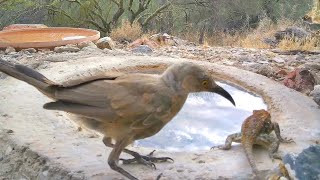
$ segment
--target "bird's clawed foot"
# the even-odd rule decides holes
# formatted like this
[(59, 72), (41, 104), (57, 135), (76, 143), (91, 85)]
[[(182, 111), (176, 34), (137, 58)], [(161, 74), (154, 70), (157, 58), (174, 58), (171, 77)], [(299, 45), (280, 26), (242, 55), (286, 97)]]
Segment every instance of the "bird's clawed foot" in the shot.
[(140, 154), (135, 152), (130, 155), (134, 156), (134, 158), (130, 159), (119, 159), (124, 163), (122, 164), (126, 164), (139, 163), (153, 168), (156, 169), (156, 167), (154, 163), (161, 162), (165, 162), (169, 160), (173, 162), (174, 160), (172, 158), (168, 157), (153, 157), (153, 152), (154, 154), (155, 150), (145, 156), (141, 155)]
[(280, 141), (282, 143), (295, 143), (293, 139), (291, 138), (283, 137), (285, 138), (281, 138)]

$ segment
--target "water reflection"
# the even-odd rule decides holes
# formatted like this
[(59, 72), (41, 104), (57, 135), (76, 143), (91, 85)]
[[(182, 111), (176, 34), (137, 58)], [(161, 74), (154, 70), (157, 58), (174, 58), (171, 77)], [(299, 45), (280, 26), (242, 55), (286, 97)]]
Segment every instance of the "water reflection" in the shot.
[(240, 131), (241, 125), (244, 119), (252, 114), (252, 110), (257, 109), (266, 109), (266, 106), (261, 98), (226, 84), (218, 83), (220, 85), (231, 94), (235, 101), (237, 106), (235, 107), (227, 100), (219, 95), (211, 93), (194, 93), (190, 94), (186, 102), (181, 110), (175, 118), (170, 122), (157, 134), (149, 138), (138, 141), (135, 144), (139, 146), (176, 151), (190, 151), (200, 149), (209, 149), (214, 145), (220, 144), (224, 143), (225, 139), (229, 134)]

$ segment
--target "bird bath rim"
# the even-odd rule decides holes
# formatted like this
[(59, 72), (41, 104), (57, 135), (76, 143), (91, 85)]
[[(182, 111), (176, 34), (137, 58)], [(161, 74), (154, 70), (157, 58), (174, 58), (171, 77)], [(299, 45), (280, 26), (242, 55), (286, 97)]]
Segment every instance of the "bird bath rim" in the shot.
[[(97, 41), (100, 37), (100, 32), (95, 30), (82, 28), (57, 27), (51, 27), (47, 28), (36, 28), (16, 29), (0, 31), (0, 49), (6, 48), (10, 46), (19, 49), (34, 48), (38, 49), (45, 48), (53, 49), (54, 47), (61, 46), (69, 44), (76, 44), (81, 42), (90, 41)], [(29, 38), (32, 33), (34, 38), (41, 37), (41, 39), (21, 41), (21, 38)], [(50, 33), (57, 36), (47, 37), (44, 41), (42, 35), (49, 35)], [(63, 39), (67, 37), (76, 37), (78, 38), (65, 39)], [(8, 39), (11, 38), (11, 42), (10, 39)]]

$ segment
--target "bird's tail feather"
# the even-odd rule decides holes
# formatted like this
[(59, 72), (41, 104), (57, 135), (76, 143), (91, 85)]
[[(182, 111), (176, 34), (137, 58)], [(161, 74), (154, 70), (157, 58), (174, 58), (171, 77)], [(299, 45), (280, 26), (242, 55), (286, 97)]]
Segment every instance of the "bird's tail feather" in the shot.
[(0, 71), (8, 75), (25, 82), (35, 87), (41, 91), (45, 93), (49, 93), (47, 91), (49, 86), (56, 85), (55, 83), (48, 79), (46, 77), (30, 68), (27, 67), (22, 65), (15, 65), (0, 59)]

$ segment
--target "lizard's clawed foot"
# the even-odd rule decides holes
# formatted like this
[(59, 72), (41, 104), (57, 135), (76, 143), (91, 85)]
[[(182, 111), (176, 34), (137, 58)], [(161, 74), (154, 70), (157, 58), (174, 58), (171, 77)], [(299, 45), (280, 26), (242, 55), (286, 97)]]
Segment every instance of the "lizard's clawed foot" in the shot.
[(131, 155), (135, 157), (131, 159), (120, 159), (123, 163), (124, 164), (139, 163), (153, 168), (156, 169), (156, 167), (154, 163), (161, 162), (165, 162), (169, 160), (173, 162), (175, 161), (172, 158), (168, 157), (153, 157), (153, 152), (154, 154), (155, 150), (145, 156), (141, 155), (137, 153), (131, 154)]
[(273, 163), (275, 159), (282, 160), (282, 156), (280, 154), (276, 153), (269, 153), (269, 156), (271, 159)]
[(212, 148), (209, 150), (214, 150), (216, 148), (222, 150), (226, 150), (231, 149), (223, 145), (219, 145), (217, 146), (210, 147)]

